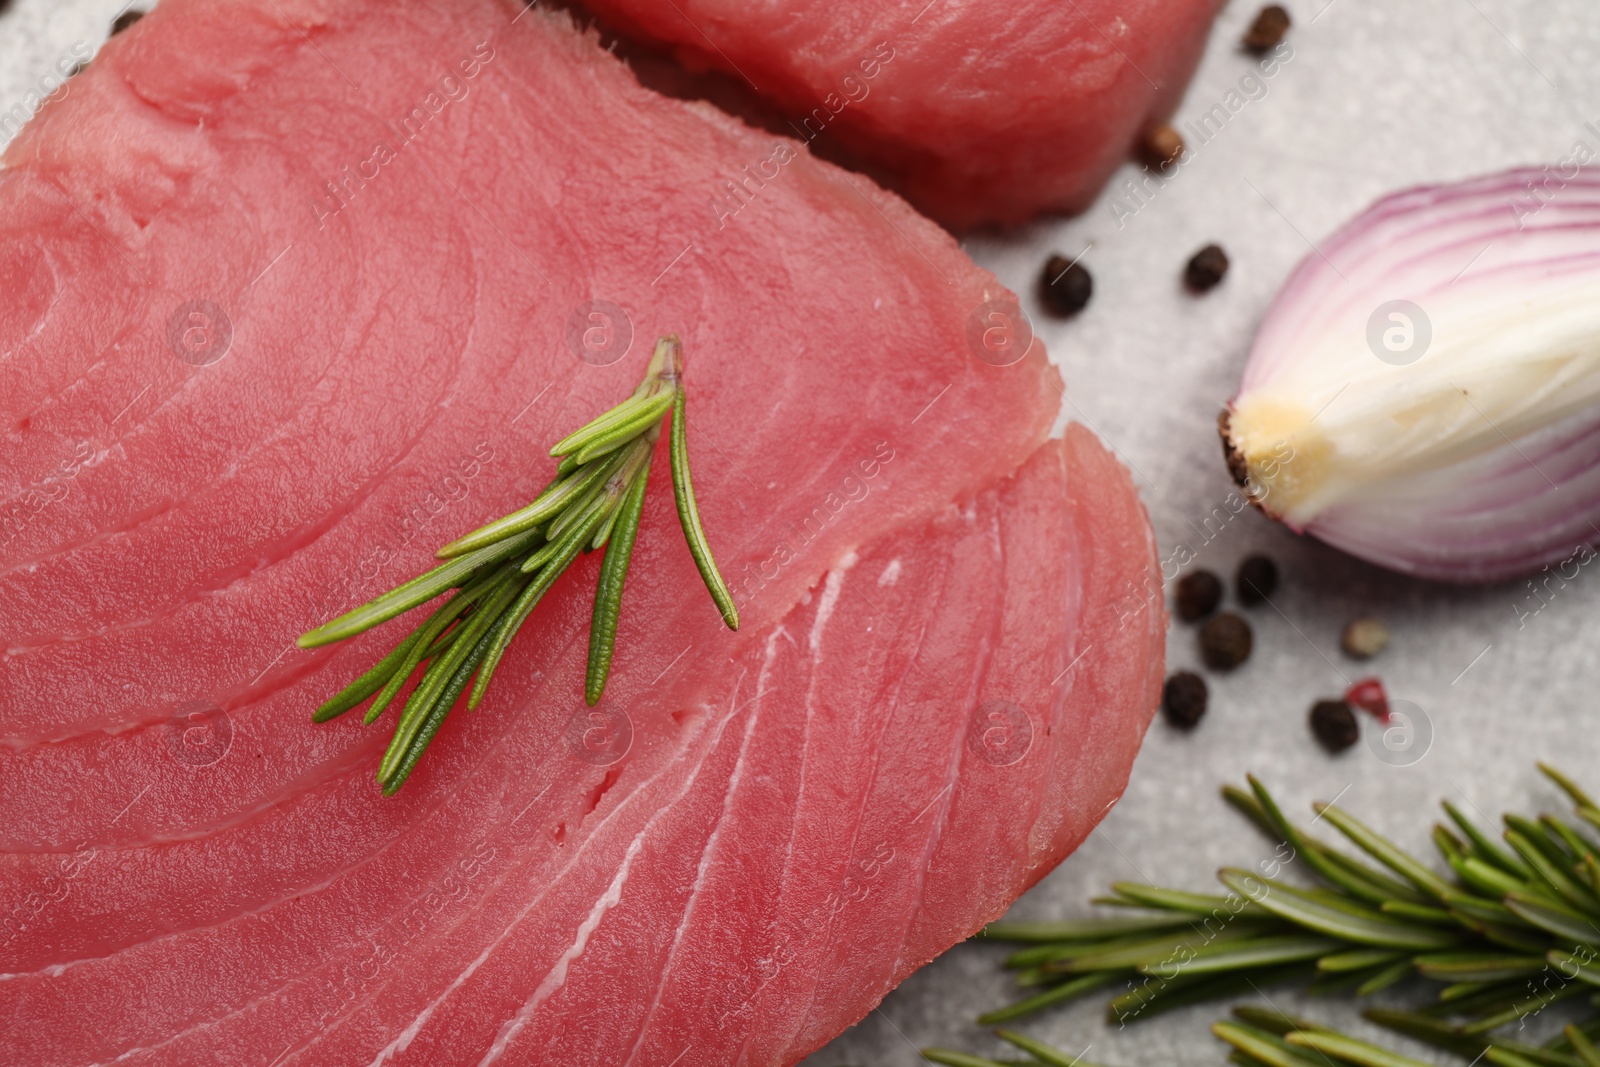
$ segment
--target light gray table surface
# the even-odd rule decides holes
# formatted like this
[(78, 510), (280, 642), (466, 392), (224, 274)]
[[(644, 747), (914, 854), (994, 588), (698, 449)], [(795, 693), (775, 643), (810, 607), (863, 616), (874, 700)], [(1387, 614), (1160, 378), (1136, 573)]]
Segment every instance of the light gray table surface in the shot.
[[(1068, 381), (1068, 417), (1089, 423), (1132, 465), (1165, 553), (1184, 540), (1200, 551), (1196, 564), (1226, 574), (1249, 552), (1271, 553), (1285, 576), (1272, 608), (1250, 609), (1257, 649), (1247, 665), (1230, 676), (1211, 675), (1211, 712), (1191, 736), (1155, 723), (1125, 795), (1083, 847), (1012, 908), (1012, 917), (1041, 919), (1089, 915), (1087, 900), (1114, 880), (1135, 879), (1209, 891), (1219, 865), (1253, 865), (1270, 851), (1217, 797), (1218, 786), (1257, 772), (1293, 813), (1332, 797), (1407, 845), (1422, 850), (1442, 796), (1496, 819), (1503, 810), (1558, 810), (1562, 803), (1532, 765), (1548, 757), (1600, 789), (1600, 732), (1593, 729), (1600, 664), (1600, 581), (1588, 569), (1537, 615), (1519, 619), (1527, 604), (1522, 583), (1459, 590), (1410, 581), (1358, 563), (1246, 512), (1207, 543), (1196, 527), (1231, 490), (1216, 441), (1215, 414), (1235, 388), (1255, 326), (1293, 264), (1374, 198), (1397, 188), (1560, 159), (1581, 139), (1600, 151), (1600, 87), (1600, 8), (1591, 0), (1291, 0), (1293, 55), (1151, 201), (1120, 221), (1112, 205), (1125, 171), (1085, 215), (964, 242), (974, 258), (1019, 292)], [(1002, 1049), (971, 1017), (1013, 997), (994, 946), (966, 944), (911, 977), (862, 1022), (806, 1061), (809, 1067), (911, 1067), (924, 1044), (995, 1053)], [(1226, 1051), (1206, 1030), (1221, 1008), (1197, 1006), (1118, 1030), (1102, 1023), (1103, 996), (1031, 1019), (1023, 1028), (1091, 1061), (1125, 1066), (1223, 1063)], [(1427, 716), (1433, 739), (1421, 759), (1396, 767), (1362, 744), (1333, 759), (1316, 747), (1304, 725), (1309, 704), (1367, 673), (1380, 673), (1393, 696), (1414, 702)], [(0, 112), (24, 100), (79, 43), (98, 47), (121, 0), (15, 0), (0, 18)], [(1222, 101), (1254, 64), (1236, 45), (1257, 4), (1234, 0), (1223, 13), (1178, 118), (1193, 119)], [(1095, 278), (1093, 303), (1070, 323), (1044, 316), (1031, 293), (1041, 262), (1050, 252), (1079, 256)], [(1393, 644), (1369, 669), (1340, 655), (1341, 626), (1360, 613), (1378, 614), (1394, 628)], [(1234, 264), (1224, 284), (1201, 299), (1186, 295), (1177, 281), (1187, 256), (1212, 239), (1224, 244)], [(1268, 991), (1275, 1004), (1362, 1030), (1352, 1002)], [(1171, 668), (1197, 664), (1194, 630), (1175, 623), (1167, 645)]]

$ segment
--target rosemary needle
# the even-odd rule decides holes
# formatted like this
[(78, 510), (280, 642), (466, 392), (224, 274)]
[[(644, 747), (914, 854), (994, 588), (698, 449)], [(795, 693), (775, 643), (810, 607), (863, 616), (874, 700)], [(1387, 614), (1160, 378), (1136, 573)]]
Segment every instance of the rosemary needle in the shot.
[(650, 465), (663, 422), (671, 415), (670, 464), (677, 510), (689, 551), (719, 613), (731, 628), (737, 629), (737, 608), (711, 556), (690, 481), (684, 420), (685, 389), (682, 345), (675, 335), (657, 341), (645, 378), (627, 399), (561, 440), (549, 453), (559, 460), (552, 480), (529, 504), (468, 533), (439, 549), (440, 565), (299, 637), (301, 648), (317, 647), (348, 639), (445, 595), (450, 595), (386, 655), (313, 713), (313, 721), (324, 722), (372, 700), (364, 721), (374, 722), (416, 675), (376, 774), (386, 796), (403, 786), (463, 693), (469, 710), (480, 703), (512, 640), (545, 594), (583, 551), (605, 548), (592, 619), (584, 698), (592, 706), (602, 697), (613, 659), (622, 595), (642, 514)]
[(681, 525), (696, 565), (727, 626), (734, 630), (738, 630), (738, 613), (729, 590), (716, 568), (706, 539), (693, 493), (688, 459), (686, 401), (684, 393), (681, 389), (676, 392), (671, 429), (670, 456), (676, 503)]
[(1600, 1067), (1600, 1052), (1583, 1031), (1576, 1026), (1569, 1024), (1564, 1028), (1564, 1036), (1578, 1057), (1586, 1067)]
[(1082, 975), (1015, 1004), (980, 1015), (977, 1020), (980, 1025), (988, 1025), (1010, 1021), (1046, 1007), (1075, 998), (1081, 994), (1103, 986), (1112, 981), (1114, 976), (1111, 971)]
[(511, 535), (532, 529), (560, 514), (578, 497), (584, 494), (605, 471), (603, 466), (596, 466), (565, 476), (561, 476), (527, 506), (480, 528), (441, 548), (437, 554), (442, 558), (453, 558), (493, 543)]
[(616, 529), (601, 567), (591, 624), (585, 701), (592, 707), (600, 698), (611, 664), (622, 595), (642, 512), (649, 472), (646, 468), (629, 490), (614, 518)]
[(921, 1050), (922, 1057), (929, 1062), (940, 1064), (946, 1067), (1004, 1067), (996, 1061), (955, 1051), (935, 1048)]
[(301, 648), (317, 647), (349, 638), (408, 611), (459, 585), (483, 567), (515, 554), (530, 543), (533, 535), (529, 533), (497, 542), (451, 560), (402, 585), (356, 609), (301, 636), (297, 642)]
[(995, 1030), (996, 1036), (1027, 1053), (1035, 1060), (1049, 1067), (1095, 1067), (1075, 1056), (1070, 1057), (1046, 1044), (1021, 1033), (1005, 1029)]

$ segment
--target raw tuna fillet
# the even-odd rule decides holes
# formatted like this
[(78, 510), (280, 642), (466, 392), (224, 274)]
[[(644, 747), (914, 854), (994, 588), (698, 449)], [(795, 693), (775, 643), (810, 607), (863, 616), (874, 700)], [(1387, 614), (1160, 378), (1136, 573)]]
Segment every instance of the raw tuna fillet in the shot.
[[(442, 0), (400, 9), (363, 0), (168, 0), (111, 44), (16, 140), (0, 173), (1, 392), (0, 547), (0, 1062), (23, 1064), (790, 1064), (866, 1013), (903, 976), (993, 917), (1080, 841), (1120, 791), (1156, 698), (1165, 617), (1139, 596), (1155, 564), (1148, 526), (1124, 472), (1083, 429), (1046, 443), (1061, 385), (1038, 345), (1016, 362), (984, 343), (1016, 300), (897, 198), (712, 110), (655, 96), (566, 20), (492, 0)], [(581, 700), (594, 556), (577, 563), (515, 643), (480, 709), (455, 712), (400, 795), (384, 800), (371, 779), (386, 735), (353, 715), (315, 727), (309, 713), (405, 630), (406, 620), (315, 653), (293, 648), (296, 634), (425, 568), (436, 545), (526, 501), (551, 473), (548, 444), (633, 388), (657, 334), (684, 335), (698, 494), (713, 547), (741, 602), (742, 630), (727, 633), (699, 586), (658, 469), (635, 554), (607, 697), (591, 710)], [(708, 192), (761, 159), (780, 173), (726, 226), (704, 209)]]
[(1042, 211), (1078, 212), (1088, 205), (1145, 130), (1172, 114), (1194, 70), (1221, 0), (988, 0), (960, 3), (920, 0), (872, 0), (847, 4), (812, 0), (582, 0), (583, 5), (628, 34), (672, 49), (685, 65), (724, 72), (778, 109), (778, 122), (822, 151), (837, 148), (933, 217), (959, 230), (983, 223), (1019, 224)]

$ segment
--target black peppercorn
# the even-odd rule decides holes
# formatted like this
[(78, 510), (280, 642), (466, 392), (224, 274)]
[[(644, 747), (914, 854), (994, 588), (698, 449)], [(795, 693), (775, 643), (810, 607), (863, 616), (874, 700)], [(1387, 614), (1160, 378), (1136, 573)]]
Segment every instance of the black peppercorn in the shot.
[(1265, 602), (1276, 590), (1278, 579), (1278, 571), (1274, 562), (1265, 556), (1255, 555), (1247, 558), (1241, 563), (1236, 573), (1235, 583), (1236, 595), (1241, 603), (1248, 606), (1254, 606)]
[(1162, 695), (1162, 708), (1166, 718), (1173, 726), (1185, 729), (1191, 729), (1207, 711), (1208, 691), (1205, 681), (1196, 673), (1189, 671), (1179, 671), (1172, 674), (1164, 683)]
[(1196, 293), (1203, 293), (1216, 286), (1224, 277), (1229, 267), (1229, 261), (1225, 251), (1218, 245), (1213, 243), (1207, 245), (1194, 254), (1185, 266), (1184, 279), (1187, 288)]
[(1253, 638), (1250, 626), (1243, 618), (1235, 614), (1226, 612), (1212, 617), (1201, 629), (1199, 636), (1201, 652), (1206, 665), (1214, 670), (1225, 671), (1232, 670), (1247, 660), (1253, 648)]
[(1342, 700), (1319, 700), (1312, 706), (1310, 714), (1310, 728), (1319, 743), (1330, 753), (1338, 753), (1352, 746), (1360, 737), (1359, 725), (1349, 704)]
[(1088, 270), (1080, 264), (1059, 255), (1053, 255), (1047, 260), (1039, 281), (1041, 300), (1050, 311), (1061, 316), (1070, 316), (1080, 312), (1088, 303), (1093, 293), (1093, 280)]
[(1217, 575), (1207, 570), (1200, 570), (1186, 576), (1177, 583), (1175, 594), (1175, 605), (1178, 616), (1185, 622), (1194, 622), (1208, 616), (1218, 608), (1223, 595), (1223, 585)]
[(1287, 11), (1282, 6), (1274, 4), (1263, 7), (1252, 22), (1243, 39), (1242, 44), (1246, 50), (1259, 54), (1272, 50), (1281, 42), (1291, 25), (1291, 19)]

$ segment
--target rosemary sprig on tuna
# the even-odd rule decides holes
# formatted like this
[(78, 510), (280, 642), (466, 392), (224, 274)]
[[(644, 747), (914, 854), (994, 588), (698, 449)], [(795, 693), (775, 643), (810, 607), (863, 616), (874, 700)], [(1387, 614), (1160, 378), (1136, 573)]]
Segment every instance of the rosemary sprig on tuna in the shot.
[(444, 563), (298, 638), (300, 648), (319, 647), (350, 638), (452, 591), (452, 595), (374, 666), (314, 712), (314, 722), (325, 722), (372, 699), (363, 721), (370, 724), (383, 713), (413, 676), (421, 673), (399, 713), (392, 740), (376, 774), (386, 796), (399, 790), (463, 692), (470, 710), (479, 705), (509, 645), (537, 604), (580, 553), (605, 548), (591, 619), (585, 698), (592, 707), (601, 697), (610, 671), (623, 590), (642, 511), (654, 447), (670, 412), (670, 464), (679, 521), (699, 573), (729, 629), (738, 629), (737, 607), (711, 556), (689, 478), (682, 345), (675, 335), (658, 340), (644, 380), (629, 398), (561, 440), (549, 452), (559, 460), (553, 480), (531, 503), (444, 546), (437, 553)]
[[(1287, 820), (1266, 788), (1252, 777), (1247, 790), (1228, 787), (1223, 795), (1276, 843), (1275, 857), (1256, 870), (1228, 868), (1218, 874), (1229, 892), (1216, 896), (1121, 882), (1096, 903), (1127, 910), (1119, 917), (1060, 923), (996, 923), (984, 932), (989, 939), (1024, 943), (1008, 960), (1021, 985), (1037, 992), (979, 1018), (985, 1024), (1005, 1022), (1108, 986), (1125, 987), (1109, 1004), (1109, 1019), (1124, 1024), (1194, 1001), (1252, 993), (1274, 983), (1304, 983), (1314, 992), (1351, 991), (1363, 997), (1416, 977), (1441, 985), (1436, 1001), (1417, 1011), (1370, 1010), (1369, 1020), (1471, 1059), (1483, 1053), (1493, 1063), (1581, 1067), (1592, 1062), (1584, 1044), (1600, 1033), (1600, 895), (1600, 807), (1565, 774), (1540, 766), (1575, 806), (1577, 818), (1505, 816), (1501, 844), (1448, 801), (1443, 805), (1450, 822), (1435, 825), (1432, 836), (1448, 874), (1420, 861), (1336, 805), (1317, 805), (1321, 821), (1341, 834), (1363, 857), (1334, 847)], [(1246, 1018), (1244, 1028), (1227, 1022), (1216, 1029), (1250, 1063), (1302, 1067), (1323, 1052), (1336, 1062), (1409, 1064), (1317, 1036), (1323, 1028), (1295, 1024), (1296, 1037), (1269, 1020)], [(1592, 1011), (1575, 1029), (1535, 1047), (1494, 1032), (1524, 1022), (1551, 1003), (1582, 1000)], [(1313, 890), (1291, 886), (1277, 876), (1292, 866), (1318, 884)]]

